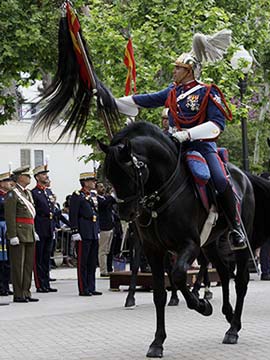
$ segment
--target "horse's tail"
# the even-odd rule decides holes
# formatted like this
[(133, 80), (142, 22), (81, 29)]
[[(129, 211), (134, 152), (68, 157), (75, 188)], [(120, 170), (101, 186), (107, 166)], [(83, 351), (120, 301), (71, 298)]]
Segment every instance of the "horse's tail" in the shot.
[(252, 243), (252, 248), (255, 249), (261, 246), (266, 240), (270, 235), (269, 217), (270, 211), (270, 181), (263, 178), (259, 176), (253, 175), (249, 173), (245, 173), (251, 182), (253, 188), (255, 199), (255, 214), (253, 230)]
[[(85, 41), (82, 36), (78, 19), (76, 18), (78, 26), (75, 30), (70, 28), (72, 23), (68, 17), (76, 15), (72, 12), (69, 15), (68, 11), (72, 11), (70, 6), (67, 1), (65, 16), (61, 16), (58, 35), (58, 66), (56, 74), (50, 86), (46, 89), (45, 94), (42, 98), (39, 103), (43, 104), (45, 101), (45, 106), (40, 112), (31, 129), (33, 133), (40, 128), (50, 130), (53, 125), (59, 125), (60, 121), (64, 121), (64, 127), (60, 135), (58, 140), (68, 133), (75, 132), (75, 138), (78, 139), (82, 134), (87, 122), (88, 116), (92, 109), (92, 102), (94, 95), (96, 98), (98, 114), (101, 113), (107, 132), (118, 123), (119, 115), (115, 100), (111, 93), (106, 87), (98, 78), (94, 70), (92, 62)], [(77, 41), (74, 36), (74, 30), (77, 37), (82, 42)]]

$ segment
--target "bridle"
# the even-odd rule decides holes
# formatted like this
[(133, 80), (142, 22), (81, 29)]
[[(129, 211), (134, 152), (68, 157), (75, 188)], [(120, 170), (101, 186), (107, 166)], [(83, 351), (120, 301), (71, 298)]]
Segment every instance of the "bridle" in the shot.
[[(133, 168), (135, 174), (134, 181), (136, 185), (136, 189), (135, 194), (124, 198), (118, 198), (117, 201), (120, 204), (128, 204), (128, 203), (136, 200), (141, 209), (148, 210), (151, 214), (151, 218), (157, 218), (159, 214), (163, 212), (177, 197), (185, 188), (187, 184), (187, 176), (185, 179), (177, 189), (173, 186), (176, 179), (179, 184), (180, 173), (181, 155), (181, 146), (179, 146), (178, 157), (176, 166), (173, 172), (170, 176), (159, 188), (148, 195), (145, 195), (145, 186), (149, 177), (149, 173), (150, 171), (146, 163), (133, 154), (131, 154), (131, 161), (123, 163), (127, 166)], [(130, 177), (130, 175), (119, 161), (118, 163), (122, 168)], [(135, 215), (137, 218), (140, 214), (139, 213)], [(167, 196), (169, 192), (170, 196)]]

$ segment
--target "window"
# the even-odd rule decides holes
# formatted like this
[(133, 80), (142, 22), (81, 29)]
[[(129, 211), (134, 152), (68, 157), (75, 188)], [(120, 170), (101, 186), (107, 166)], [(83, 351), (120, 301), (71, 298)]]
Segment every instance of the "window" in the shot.
[(44, 165), (44, 154), (43, 150), (34, 150), (34, 161), (35, 167), (42, 165)]
[(31, 166), (31, 153), (30, 149), (21, 149), (20, 152), (21, 166), (27, 165)]

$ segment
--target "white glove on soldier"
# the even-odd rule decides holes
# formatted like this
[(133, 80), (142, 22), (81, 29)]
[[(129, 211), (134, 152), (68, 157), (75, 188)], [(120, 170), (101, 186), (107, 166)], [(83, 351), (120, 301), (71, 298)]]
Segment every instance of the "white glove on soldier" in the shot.
[(71, 240), (76, 241), (81, 241), (82, 240), (80, 234), (78, 233), (76, 233), (71, 236)]
[(190, 135), (188, 131), (184, 130), (183, 131), (179, 131), (175, 132), (172, 136), (177, 139), (180, 143), (182, 143), (186, 141), (190, 140)]
[(40, 241), (40, 239), (39, 235), (35, 232), (34, 234), (34, 238), (36, 242), (39, 241)]
[(20, 242), (18, 237), (13, 237), (15, 238), (11, 238), (10, 241), (10, 245), (13, 246), (19, 245)]

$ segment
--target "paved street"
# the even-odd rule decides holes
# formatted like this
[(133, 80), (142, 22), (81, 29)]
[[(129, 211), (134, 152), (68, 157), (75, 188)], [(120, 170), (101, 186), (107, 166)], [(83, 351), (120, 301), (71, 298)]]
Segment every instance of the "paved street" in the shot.
[[(41, 294), (32, 293), (40, 298), (39, 303), (18, 304), (12, 303), (8, 306), (0, 306), (0, 326), (1, 332), (0, 343), (1, 347), (0, 354), (0, 360), (78, 360), (97, 360), (106, 359), (117, 360), (132, 359), (137, 360), (144, 359), (147, 350), (153, 336), (155, 325), (155, 315), (152, 303), (152, 294), (147, 292), (137, 292), (137, 308), (131, 311), (123, 309), (126, 291), (112, 292), (108, 290), (109, 280), (102, 278), (97, 280), (97, 289), (103, 291), (105, 295), (87, 298), (77, 296), (77, 289), (75, 277), (75, 269), (58, 269), (52, 271), (52, 276), (58, 279), (53, 285), (59, 289), (59, 293)], [(221, 304), (221, 290), (218, 286), (213, 288), (214, 296), (212, 302), (214, 309), (213, 315), (207, 318), (187, 309), (181, 296), (179, 307), (167, 307), (167, 338), (164, 348), (164, 358), (170, 360), (207, 360), (219, 360), (226, 359), (243, 360), (269, 358), (270, 354), (270, 282), (259, 281), (257, 275), (252, 275), (253, 279), (250, 283), (243, 319), (243, 326), (238, 345), (223, 345), (221, 341), (228, 326), (220, 312)]]

